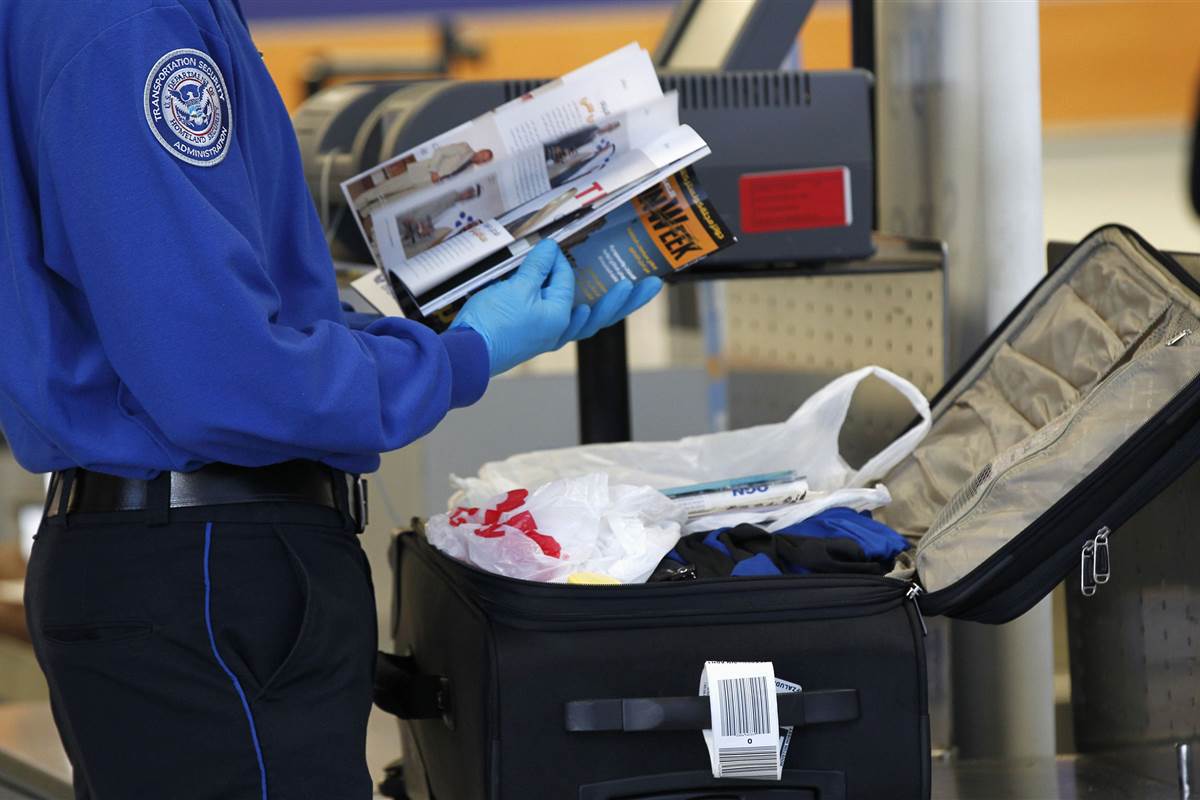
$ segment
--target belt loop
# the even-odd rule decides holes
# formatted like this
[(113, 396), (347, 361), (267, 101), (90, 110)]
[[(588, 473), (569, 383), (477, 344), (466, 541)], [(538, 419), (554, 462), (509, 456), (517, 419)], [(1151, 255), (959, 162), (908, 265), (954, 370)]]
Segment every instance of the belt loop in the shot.
[(145, 522), (149, 526), (157, 526), (166, 525), (170, 520), (171, 478), (171, 471), (163, 470), (154, 478), (147, 482), (146, 495)]
[(61, 520), (64, 527), (69, 527), (69, 501), (77, 476), (78, 468), (71, 468), (62, 471), (59, 483), (58, 509), (57, 514)]
[(346, 531), (352, 531), (356, 529), (357, 525), (352, 510), (347, 483), (347, 474), (341, 470), (330, 467), (329, 472), (332, 483), (334, 500), (338, 512), (342, 515)]
[(56, 492), (61, 482), (61, 471), (52, 471), (50, 475), (46, 490), (46, 495), (43, 506), (43, 520), (49, 516), (51, 507), (54, 503)]

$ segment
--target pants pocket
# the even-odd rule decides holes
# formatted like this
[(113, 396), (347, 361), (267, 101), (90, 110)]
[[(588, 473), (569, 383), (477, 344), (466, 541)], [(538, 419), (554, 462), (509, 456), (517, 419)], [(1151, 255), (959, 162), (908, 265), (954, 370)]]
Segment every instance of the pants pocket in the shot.
[(303, 646), (310, 616), (311, 588), (307, 569), (276, 526), (267, 526), (268, 535), (248, 537), (240, 534), (222, 538), (221, 526), (213, 525), (207, 592), (208, 615), (215, 647), (228, 666), (245, 683), (248, 694), (260, 696), (276, 683)]
[(113, 621), (82, 624), (56, 624), (43, 626), (41, 632), (43, 639), (54, 644), (67, 645), (83, 645), (121, 642), (144, 637), (153, 633), (154, 627), (151, 623), (140, 621)]

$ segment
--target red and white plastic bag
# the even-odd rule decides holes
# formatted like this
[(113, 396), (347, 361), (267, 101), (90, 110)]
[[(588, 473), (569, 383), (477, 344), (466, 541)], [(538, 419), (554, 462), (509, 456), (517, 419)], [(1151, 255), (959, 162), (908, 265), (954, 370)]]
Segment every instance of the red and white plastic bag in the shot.
[(515, 489), (473, 507), (461, 506), (431, 518), (425, 527), (428, 542), (448, 555), (484, 570), (509, 577), (547, 582), (565, 582), (572, 573), (595, 573), (626, 583), (643, 583), (678, 541), (686, 515), (671, 500), (648, 486), (611, 485), (603, 472), (552, 481), (535, 490)]

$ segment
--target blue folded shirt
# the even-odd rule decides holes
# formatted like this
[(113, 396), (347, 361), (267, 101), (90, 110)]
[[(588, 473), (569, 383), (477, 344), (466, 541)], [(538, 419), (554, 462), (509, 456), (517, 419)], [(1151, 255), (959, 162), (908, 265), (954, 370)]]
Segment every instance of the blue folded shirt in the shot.
[(836, 507), (825, 511), (796, 524), (776, 531), (777, 535), (800, 536), (818, 538), (832, 538), (839, 537), (850, 538), (858, 543), (867, 557), (874, 560), (890, 560), (911, 546), (907, 540), (889, 527), (873, 519), (868, 512), (857, 512), (847, 507)]

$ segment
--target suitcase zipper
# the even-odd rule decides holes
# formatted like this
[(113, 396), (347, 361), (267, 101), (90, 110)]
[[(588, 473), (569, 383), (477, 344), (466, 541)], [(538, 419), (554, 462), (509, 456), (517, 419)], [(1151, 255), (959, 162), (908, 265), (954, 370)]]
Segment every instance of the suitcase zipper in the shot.
[[(544, 601), (577, 601), (582, 597), (608, 597), (633, 601), (640, 597), (679, 596), (682, 592), (694, 596), (703, 589), (727, 590), (732, 598), (757, 589), (795, 588), (800, 580), (816, 591), (814, 602), (801, 603), (791, 596), (788, 602), (774, 607), (755, 609), (761, 613), (815, 612), (824, 609), (842, 610), (858, 606), (875, 606), (902, 598), (905, 584), (897, 580), (879, 576), (856, 576), (820, 575), (798, 576), (791, 580), (781, 576), (696, 579), (682, 583), (671, 581), (632, 585), (565, 585), (527, 581), (499, 576), (453, 560), (439, 553), (420, 536), (415, 534), (417, 545), (414, 549), (416, 555), (442, 574), (449, 583), (458, 585), (460, 575), (476, 585), (472, 602), (530, 622), (580, 622), (631, 621), (635, 619), (665, 620), (676, 617), (694, 616), (697, 612), (692, 606), (674, 611), (651, 609), (641, 612), (631, 612), (627, 607), (612, 613), (599, 613), (594, 605), (583, 611), (564, 611), (556, 612), (535, 610), (486, 590), (488, 583), (503, 590), (508, 583), (513, 590), (526, 589), (530, 595), (516, 599), (520, 601), (536, 600), (539, 594)], [(712, 617), (747, 614), (747, 608), (735, 603), (732, 609), (709, 612)], [(851, 599), (837, 598), (827, 593), (837, 589), (861, 593)]]
[[(665, 622), (670, 619), (694, 617), (698, 613), (696, 608), (686, 608), (675, 611), (665, 611), (649, 609), (634, 612), (627, 609), (611, 613), (600, 613), (595, 610), (554, 612), (534, 611), (526, 606), (518, 606), (480, 592), (475, 596), (479, 604), (493, 608), (495, 619), (504, 619), (508, 614), (530, 622), (564, 623), (577, 622), (609, 622), (616, 621), (627, 623), (637, 620), (652, 620)], [(755, 613), (768, 614), (815, 612), (824, 609), (832, 609), (842, 613), (846, 608), (879, 605), (899, 596), (894, 590), (882, 590), (848, 601), (840, 601), (827, 597), (811, 604), (787, 603), (776, 607), (755, 609)], [(725, 617), (743, 617), (748, 613), (746, 608), (737, 605), (733, 607), (705, 612), (708, 617), (714, 619)], [(609, 593), (621, 591), (621, 586), (598, 586), (576, 587), (571, 589), (605, 590)], [(677, 584), (666, 582), (659, 584), (645, 584), (672, 588), (677, 591), (682, 587)], [(807, 576), (796, 580), (810, 580)], [(743, 577), (732, 580), (744, 581)]]
[(1087, 598), (1096, 594), (1097, 587), (1108, 582), (1111, 573), (1108, 538), (1112, 531), (1106, 526), (1099, 529), (1095, 537), (1085, 540), (1081, 553), (1080, 586), (1082, 595)]
[[(1068, 517), (1089, 496), (1092, 485), (1100, 478), (1100, 469), (1074, 488), (1017, 538), (978, 565), (972, 574), (986, 577), (1008, 565), (1001, 562), (1014, 561), (1023, 544), (1034, 545), (1041, 537), (1033, 529), (1043, 530), (1056, 524), (1060, 518)], [(1122, 446), (1123, 456), (1119, 462), (1104, 465), (1103, 473), (1122, 468), (1140, 448), (1141, 443), (1156, 435), (1162, 428), (1176, 421), (1197, 399), (1194, 395), (1200, 391), (1200, 378), (1196, 378), (1156, 414), (1157, 426), (1153, 419)], [(985, 607), (993, 605), (986, 601), (955, 608), (959, 601), (974, 593), (973, 583), (969, 574), (952, 586), (933, 592), (923, 592), (926, 598), (933, 601), (934, 613), (945, 614), (965, 619), (979, 619), (986, 614)], [(1074, 550), (1068, 549), (1062, 552), (1065, 542), (1052, 555), (1042, 557), (1026, 577), (1053, 573), (1050, 588), (1070, 574)], [(1007, 597), (1006, 605), (1015, 606), (1018, 598), (1022, 604), (1033, 595), (1044, 596), (1048, 590), (1038, 581), (1029, 581), (1033, 589), (1022, 592), (1019, 598)], [(1155, 484), (1158, 474), (1171, 468), (1170, 464), (1156, 462), (1142, 474)], [(1110, 568), (1107, 535), (1102, 539), (1106, 570)], [(1087, 537), (1085, 541), (1093, 541), (1093, 559), (1095, 554), (1094, 537)], [(1109, 578), (1102, 571), (1103, 583)], [(1117, 518), (1126, 519), (1118, 513)], [(989, 620), (996, 615), (988, 615)]]
[[(1081, 574), (1080, 579), (1081, 593), (1086, 597), (1094, 596), (1097, 587), (1107, 583), (1111, 576), (1111, 558), (1109, 540), (1112, 530), (1107, 524), (1097, 529), (1095, 535), (1084, 539), (1081, 546), (1080, 565)], [(1030, 573), (1030, 577), (1042, 574), (1050, 574), (1053, 565), (1057, 565), (1053, 581), (1047, 589), (1042, 580), (1029, 582), (1033, 590), (1028, 589), (1019, 595), (1021, 608), (1031, 607), (1032, 603), (1026, 603), (1032, 598), (1034, 602), (1048, 592), (1054, 585), (1070, 574), (1071, 551), (1067, 550), (1056, 558), (1047, 559)], [(981, 613), (986, 614), (986, 608), (989, 604), (985, 602), (972, 607), (961, 609), (963, 618), (978, 619)], [(1147, 471), (1151, 484), (1157, 484), (1159, 474), (1165, 472), (1169, 467), (1158, 465)], [(1067, 515), (1076, 508), (1086, 492), (1071, 498), (1073, 502), (1062, 510), (1060, 515)], [(1119, 499), (1115, 505), (1109, 509), (1119, 519), (1127, 519), (1130, 515), (1124, 513)], [(1188, 386), (1192, 389), (1200, 388), (1200, 379)], [(1008, 604), (1017, 605), (1011, 597)], [(1144, 431), (1147, 437), (1154, 432)], [(1172, 409), (1172, 418), (1176, 412)]]
[[(923, 537), (917, 546), (917, 557), (926, 547), (931, 547), (947, 535), (953, 532), (963, 521), (990, 493), (995, 484), (1007, 475), (1018, 469), (1056, 444), (1073, 429), (1087, 405), (1086, 401), (1075, 408), (1071, 419), (1053, 439), (1046, 442), (1036, 450), (1025, 454), (1017, 461), (1007, 466), (1003, 472), (991, 476), (990, 485), (975, 496), (969, 506), (959, 511), (956, 519), (940, 530)], [(1114, 381), (1137, 363), (1133, 358), (1129, 358), (1125, 363), (1108, 375), (1104, 382)], [(1166, 342), (1166, 346), (1173, 346), (1191, 333), (1186, 329)], [(1167, 336), (1165, 329), (1160, 328), (1156, 335), (1163, 338)], [(1166, 405), (1159, 413), (1166, 409)]]
[(923, 593), (923, 589), (914, 581), (910, 586), (906, 593), (906, 597), (914, 606), (922, 630), (923, 636), (928, 637), (928, 628), (918, 600), (919, 596)]

